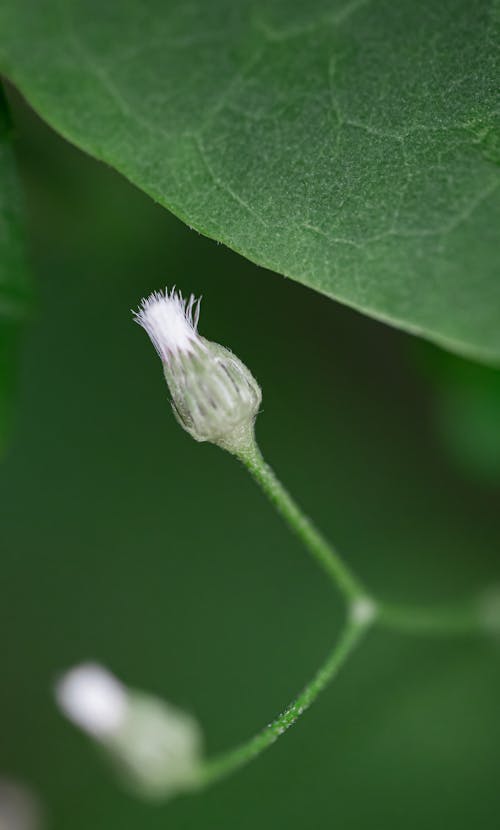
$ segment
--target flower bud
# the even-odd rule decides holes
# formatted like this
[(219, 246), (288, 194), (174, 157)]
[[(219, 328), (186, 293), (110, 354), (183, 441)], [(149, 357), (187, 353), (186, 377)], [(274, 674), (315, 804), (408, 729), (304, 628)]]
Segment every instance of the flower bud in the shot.
[(56, 700), (65, 715), (99, 743), (120, 769), (126, 781), (138, 794), (149, 797), (166, 797), (198, 786), (201, 763), (201, 732), (197, 723), (192, 717), (155, 697), (128, 689), (103, 667), (95, 664), (84, 664), (67, 672), (56, 685)]
[(237, 455), (252, 448), (254, 441), (254, 423), (262, 398), (260, 387), (246, 366), (229, 350), (200, 336), (197, 331), (200, 301), (191, 296), (188, 302), (173, 288), (170, 292), (155, 292), (141, 302), (140, 308), (135, 314), (135, 320), (146, 330), (163, 364), (164, 373), (170, 392), (173, 410), (179, 423), (196, 441), (209, 441)]

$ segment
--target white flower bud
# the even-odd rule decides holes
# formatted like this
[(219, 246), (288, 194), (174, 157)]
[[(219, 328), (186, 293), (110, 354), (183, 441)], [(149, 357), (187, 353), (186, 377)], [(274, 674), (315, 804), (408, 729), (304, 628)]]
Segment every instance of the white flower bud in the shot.
[(104, 668), (95, 664), (83, 664), (65, 674), (56, 686), (56, 699), (63, 712), (102, 746), (118, 766), (129, 785), (141, 795), (152, 797), (164, 797), (198, 786), (201, 763), (201, 732), (196, 720), (156, 697), (128, 689)]
[(80, 665), (66, 673), (56, 685), (56, 699), (64, 714), (82, 729), (97, 738), (102, 738), (117, 731), (125, 720), (127, 709), (127, 695), (125, 687), (109, 672), (100, 665), (89, 663)]
[(200, 301), (192, 296), (187, 302), (173, 289), (169, 292), (156, 292), (142, 300), (140, 309), (134, 314), (135, 319), (147, 332), (163, 363), (164, 373), (171, 395), (173, 411), (181, 425), (198, 441), (210, 441), (236, 454), (249, 450), (253, 445), (253, 426), (261, 401), (260, 387), (246, 366), (229, 350), (200, 336), (197, 331)]

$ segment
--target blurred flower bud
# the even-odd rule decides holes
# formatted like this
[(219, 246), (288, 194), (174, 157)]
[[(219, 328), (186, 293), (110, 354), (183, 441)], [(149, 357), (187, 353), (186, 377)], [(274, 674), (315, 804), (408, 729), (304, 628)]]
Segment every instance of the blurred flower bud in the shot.
[(253, 447), (253, 426), (261, 401), (260, 387), (246, 366), (226, 348), (203, 338), (198, 334), (199, 302), (192, 296), (187, 302), (173, 288), (170, 293), (155, 292), (142, 301), (140, 309), (135, 313), (135, 321), (145, 329), (163, 363), (164, 373), (171, 394), (173, 411), (181, 425), (198, 441), (209, 441), (235, 454), (247, 451)]
[(41, 826), (40, 809), (38, 801), (32, 792), (20, 784), (8, 779), (0, 779), (0, 830), (38, 830)]
[(197, 787), (201, 763), (201, 732), (196, 720), (156, 697), (128, 689), (103, 667), (95, 664), (84, 664), (67, 672), (58, 682), (56, 688), (56, 699), (64, 714), (97, 741), (117, 764), (129, 785), (140, 795), (151, 797), (164, 797)]
[(127, 690), (114, 676), (101, 666), (89, 663), (77, 667), (66, 673), (56, 686), (56, 699), (65, 715), (82, 729), (97, 739), (103, 739), (119, 730), (127, 715)]

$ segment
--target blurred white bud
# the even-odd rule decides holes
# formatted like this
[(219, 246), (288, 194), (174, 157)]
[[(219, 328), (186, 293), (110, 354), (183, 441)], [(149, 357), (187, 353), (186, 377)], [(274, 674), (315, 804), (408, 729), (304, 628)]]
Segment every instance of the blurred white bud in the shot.
[(63, 712), (102, 746), (118, 766), (130, 786), (141, 795), (153, 797), (166, 797), (181, 791), (195, 788), (199, 782), (202, 752), (202, 740), (201, 731), (195, 719), (158, 698), (126, 688), (104, 668), (95, 664), (85, 664), (70, 670), (56, 685), (56, 699)]
[(155, 697), (131, 691), (127, 716), (122, 728), (111, 737), (109, 746), (115, 756), (121, 763), (130, 784), (144, 794), (152, 796), (167, 796), (183, 790), (195, 788), (199, 781), (202, 746), (201, 730), (194, 718)]
[(135, 321), (145, 329), (160, 357), (171, 396), (173, 410), (180, 424), (198, 441), (210, 441), (237, 455), (253, 447), (253, 426), (262, 398), (260, 387), (246, 366), (229, 350), (200, 336), (197, 331), (200, 300), (196, 301), (192, 294), (188, 302), (173, 288), (171, 292), (155, 292), (141, 302), (139, 310), (134, 313)]
[(41, 813), (38, 801), (34, 794), (23, 785), (8, 779), (0, 779), (0, 830), (38, 830), (41, 826)]
[(127, 694), (125, 688), (109, 671), (97, 664), (90, 663), (79, 666), (67, 672), (56, 685), (56, 699), (65, 715), (85, 731), (98, 738), (114, 733), (125, 721), (127, 709)]

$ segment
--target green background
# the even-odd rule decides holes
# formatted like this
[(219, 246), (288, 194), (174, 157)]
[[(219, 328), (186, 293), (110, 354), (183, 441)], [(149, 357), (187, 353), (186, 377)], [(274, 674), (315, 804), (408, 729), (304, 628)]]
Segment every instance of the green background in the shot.
[(208, 751), (220, 751), (246, 738), (279, 712), (319, 665), (340, 628), (341, 610), (327, 583), (234, 459), (213, 447), (195, 443), (179, 429), (170, 412), (160, 365), (144, 333), (132, 324), (130, 311), (143, 295), (166, 284), (203, 294), (201, 332), (230, 347), (246, 362), (263, 386), (263, 408), (257, 432), (265, 455), (366, 582), (381, 595), (402, 602), (461, 598), (500, 581), (498, 484), (469, 475), (446, 450), (434, 421), (435, 382), (424, 372), (413, 339), (360, 316), (292, 282), (274, 277), (187, 228), (112, 172), (65, 145), (11, 96), (18, 134), (17, 149), (26, 198), (37, 293), (35, 311), (26, 329), (19, 381), (15, 432), (1, 472), (2, 594), (0, 609), (2, 663), (0, 769), (34, 787), (44, 804), (47, 826), (56, 830), (236, 828), (461, 828), (496, 826), (500, 800), (498, 781), (500, 734), (500, 643), (492, 638), (428, 639), (373, 632), (312, 710), (262, 758), (206, 793), (161, 805), (144, 804), (122, 790), (92, 746), (57, 714), (50, 691), (57, 673), (83, 658), (101, 660), (131, 685), (155, 692), (197, 715), (204, 727)]

